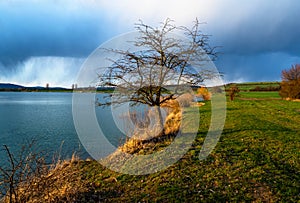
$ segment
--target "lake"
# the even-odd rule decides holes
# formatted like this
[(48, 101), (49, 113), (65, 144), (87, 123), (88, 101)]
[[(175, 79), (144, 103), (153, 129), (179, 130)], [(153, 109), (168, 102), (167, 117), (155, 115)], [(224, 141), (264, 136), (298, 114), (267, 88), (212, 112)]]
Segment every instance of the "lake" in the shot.
[[(8, 145), (13, 152), (17, 152), (25, 143), (33, 139), (37, 140), (39, 150), (44, 150), (50, 155), (56, 152), (61, 151), (62, 158), (69, 158), (74, 151), (78, 151), (81, 158), (85, 158), (90, 157), (81, 145), (73, 123), (72, 110), (72, 93), (40, 92), (0, 92), (0, 140), (1, 148), (4, 144)], [(110, 134), (109, 141), (115, 146), (120, 145), (124, 137), (121, 132), (117, 130), (112, 121), (112, 116), (108, 107), (95, 107), (98, 121), (102, 129)], [(0, 164), (4, 164), (4, 154), (1, 150), (0, 157)], [(102, 99), (105, 94), (97, 94), (97, 99)]]

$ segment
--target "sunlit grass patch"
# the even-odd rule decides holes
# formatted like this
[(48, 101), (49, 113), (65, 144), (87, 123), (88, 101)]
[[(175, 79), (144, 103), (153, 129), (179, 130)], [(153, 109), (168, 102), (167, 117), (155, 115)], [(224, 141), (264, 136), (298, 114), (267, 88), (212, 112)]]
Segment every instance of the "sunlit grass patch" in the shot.
[(268, 92), (240, 92), (240, 96), (243, 98), (269, 98), (267, 99), (274, 98), (279, 99), (281, 98), (278, 92), (276, 91), (270, 91)]

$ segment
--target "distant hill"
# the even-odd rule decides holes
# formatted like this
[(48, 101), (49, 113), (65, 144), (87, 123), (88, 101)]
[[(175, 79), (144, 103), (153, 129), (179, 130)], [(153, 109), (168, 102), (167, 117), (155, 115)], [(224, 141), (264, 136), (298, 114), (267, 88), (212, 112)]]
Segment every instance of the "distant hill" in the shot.
[(44, 87), (39, 86), (33, 87), (28, 87), (15, 84), (7, 83), (0, 83), (0, 91), (70, 91), (70, 89), (59, 87), (49, 87), (48, 89)]
[(20, 89), (21, 88), (22, 89), (26, 87), (23, 86), (14, 84), (6, 83), (0, 83), (0, 89)]

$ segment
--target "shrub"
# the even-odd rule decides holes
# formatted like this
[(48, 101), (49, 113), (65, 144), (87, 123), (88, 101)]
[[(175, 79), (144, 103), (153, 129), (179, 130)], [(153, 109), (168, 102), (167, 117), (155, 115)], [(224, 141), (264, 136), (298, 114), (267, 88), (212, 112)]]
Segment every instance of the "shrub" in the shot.
[(211, 99), (211, 94), (206, 87), (201, 87), (197, 89), (197, 95), (202, 97), (203, 99), (203, 100), (207, 101)]
[(281, 88), (279, 93), (281, 97), (285, 98), (294, 99), (300, 99), (300, 64), (295, 64), (297, 65), (293, 65), (290, 69), (286, 70), (283, 70), (281, 76), (282, 77)]
[(230, 87), (229, 92), (230, 100), (232, 101), (235, 99), (233, 98), (239, 96), (240, 89), (235, 85), (234, 85)]

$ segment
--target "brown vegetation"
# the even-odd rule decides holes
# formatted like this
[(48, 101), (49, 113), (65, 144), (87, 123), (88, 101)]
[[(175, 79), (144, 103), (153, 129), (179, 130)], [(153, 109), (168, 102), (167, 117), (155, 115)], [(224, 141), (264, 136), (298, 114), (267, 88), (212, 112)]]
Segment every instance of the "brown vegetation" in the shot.
[[(161, 108), (165, 109), (167, 113), (163, 127), (163, 129), (161, 132), (157, 132), (156, 129), (148, 130), (143, 132), (145, 134), (140, 134), (141, 132), (134, 132), (133, 136), (125, 142), (125, 144), (119, 147), (119, 150), (131, 154), (139, 153), (142, 149), (142, 153), (148, 153), (153, 151), (153, 148), (157, 142), (161, 142), (170, 143), (174, 137), (178, 132), (180, 128), (182, 119), (182, 108), (187, 107), (191, 105), (193, 100), (193, 96), (187, 93), (182, 95), (175, 100), (169, 100), (162, 105)], [(149, 114), (150, 118), (152, 116)]]
[(282, 79), (280, 92), (279, 92), (281, 97), (291, 99), (289, 100), (300, 99), (300, 64), (295, 64), (297, 65), (293, 65), (290, 69), (286, 70), (283, 70), (281, 75)]
[(53, 164), (46, 164), (44, 156), (40, 153), (36, 153), (31, 150), (33, 143), (28, 146), (24, 145), (19, 155), (14, 155), (8, 147), (4, 145), (4, 149), (7, 154), (9, 163), (7, 167), (1, 166), (0, 169), (1, 173), (0, 174), (1, 180), (0, 185), (2, 192), (0, 199), (0, 202), (6, 203), (33, 202), (71, 202), (79, 198), (79, 194), (83, 194), (88, 191), (89, 187), (84, 176), (84, 161), (80, 161), (74, 154), (70, 160), (63, 161), (59, 160), (54, 161)]
[(211, 99), (211, 94), (206, 87), (201, 87), (197, 89), (197, 96), (201, 96), (203, 99), (203, 100), (207, 101)]
[(230, 100), (233, 101), (235, 97), (239, 96), (240, 89), (235, 85), (234, 85), (230, 87), (229, 92)]

